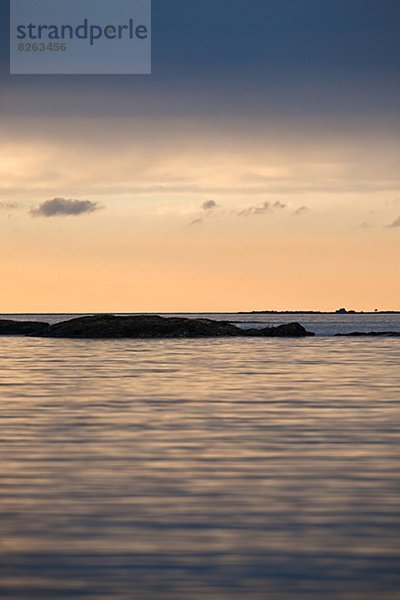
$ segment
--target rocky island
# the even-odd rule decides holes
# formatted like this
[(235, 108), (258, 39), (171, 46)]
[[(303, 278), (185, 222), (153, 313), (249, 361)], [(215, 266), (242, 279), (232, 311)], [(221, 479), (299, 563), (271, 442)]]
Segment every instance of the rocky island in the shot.
[(219, 337), (298, 337), (315, 336), (298, 323), (291, 323), (273, 327), (267, 327), (259, 329), (242, 329), (228, 322), (208, 319), (194, 319), (178, 317), (163, 317), (155, 315), (117, 316), (107, 314), (79, 317), (51, 325), (46, 323), (0, 320), (0, 335), (23, 335), (39, 337), (62, 338), (89, 338), (93, 339), (132, 338), (146, 339), (150, 338), (196, 338)]

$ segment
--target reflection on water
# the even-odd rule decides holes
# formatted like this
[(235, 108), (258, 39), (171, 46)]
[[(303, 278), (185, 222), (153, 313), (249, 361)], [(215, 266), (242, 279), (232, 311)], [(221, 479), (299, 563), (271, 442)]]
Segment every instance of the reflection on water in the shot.
[(400, 477), (398, 364), (400, 339), (227, 340), (83, 341), (0, 338), (1, 456), (0, 470), (2, 597), (22, 600), (70, 598), (97, 600), (292, 599), (396, 599), (399, 587), (399, 481)]

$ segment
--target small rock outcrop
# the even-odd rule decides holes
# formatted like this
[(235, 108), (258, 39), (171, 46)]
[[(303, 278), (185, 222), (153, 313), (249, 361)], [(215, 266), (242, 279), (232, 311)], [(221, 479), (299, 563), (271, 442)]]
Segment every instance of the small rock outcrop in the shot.
[(122, 317), (110, 315), (96, 315), (94, 316), (80, 317), (59, 323), (51, 325), (35, 334), (41, 337), (64, 338), (137, 338), (141, 339), (152, 338), (195, 338), (218, 337), (303, 337), (315, 334), (306, 331), (298, 322), (271, 328), (243, 330), (225, 321), (218, 321), (207, 319), (195, 319), (176, 317), (163, 317), (155, 315), (126, 316)]
[(247, 336), (256, 337), (297, 337), (314, 336), (315, 334), (306, 330), (303, 326), (296, 322), (291, 323), (273, 327), (267, 327), (260, 329), (252, 329), (244, 330), (244, 334)]
[(359, 337), (363, 336), (376, 337), (400, 337), (400, 332), (392, 331), (386, 331), (382, 332), (359, 332), (343, 333), (339, 333), (335, 334), (335, 337)]
[(42, 322), (24, 321), (20, 321), (4, 319), (0, 319), (0, 335), (35, 335), (41, 333), (48, 328), (49, 324)]

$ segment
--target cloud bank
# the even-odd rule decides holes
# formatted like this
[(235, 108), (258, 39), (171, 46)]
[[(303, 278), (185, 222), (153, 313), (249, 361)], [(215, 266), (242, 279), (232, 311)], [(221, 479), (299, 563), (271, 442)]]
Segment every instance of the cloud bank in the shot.
[(31, 210), (31, 214), (36, 217), (52, 217), (75, 216), (92, 213), (100, 209), (100, 206), (94, 202), (86, 200), (82, 200), (58, 198), (56, 198), (44, 202), (38, 207)]

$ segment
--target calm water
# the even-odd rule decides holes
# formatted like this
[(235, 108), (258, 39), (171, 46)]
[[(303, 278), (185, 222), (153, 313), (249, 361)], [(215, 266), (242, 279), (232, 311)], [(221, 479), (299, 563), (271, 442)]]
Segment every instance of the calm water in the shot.
[[(355, 339), (324, 337), (310, 339), (118, 340), (92, 341), (0, 337), (1, 454), (0, 473), (1, 597), (6, 599), (171, 600), (397, 599), (400, 586), (400, 499), (399, 376), (400, 338)], [(328, 333), (326, 321), (320, 323), (320, 333)]]

